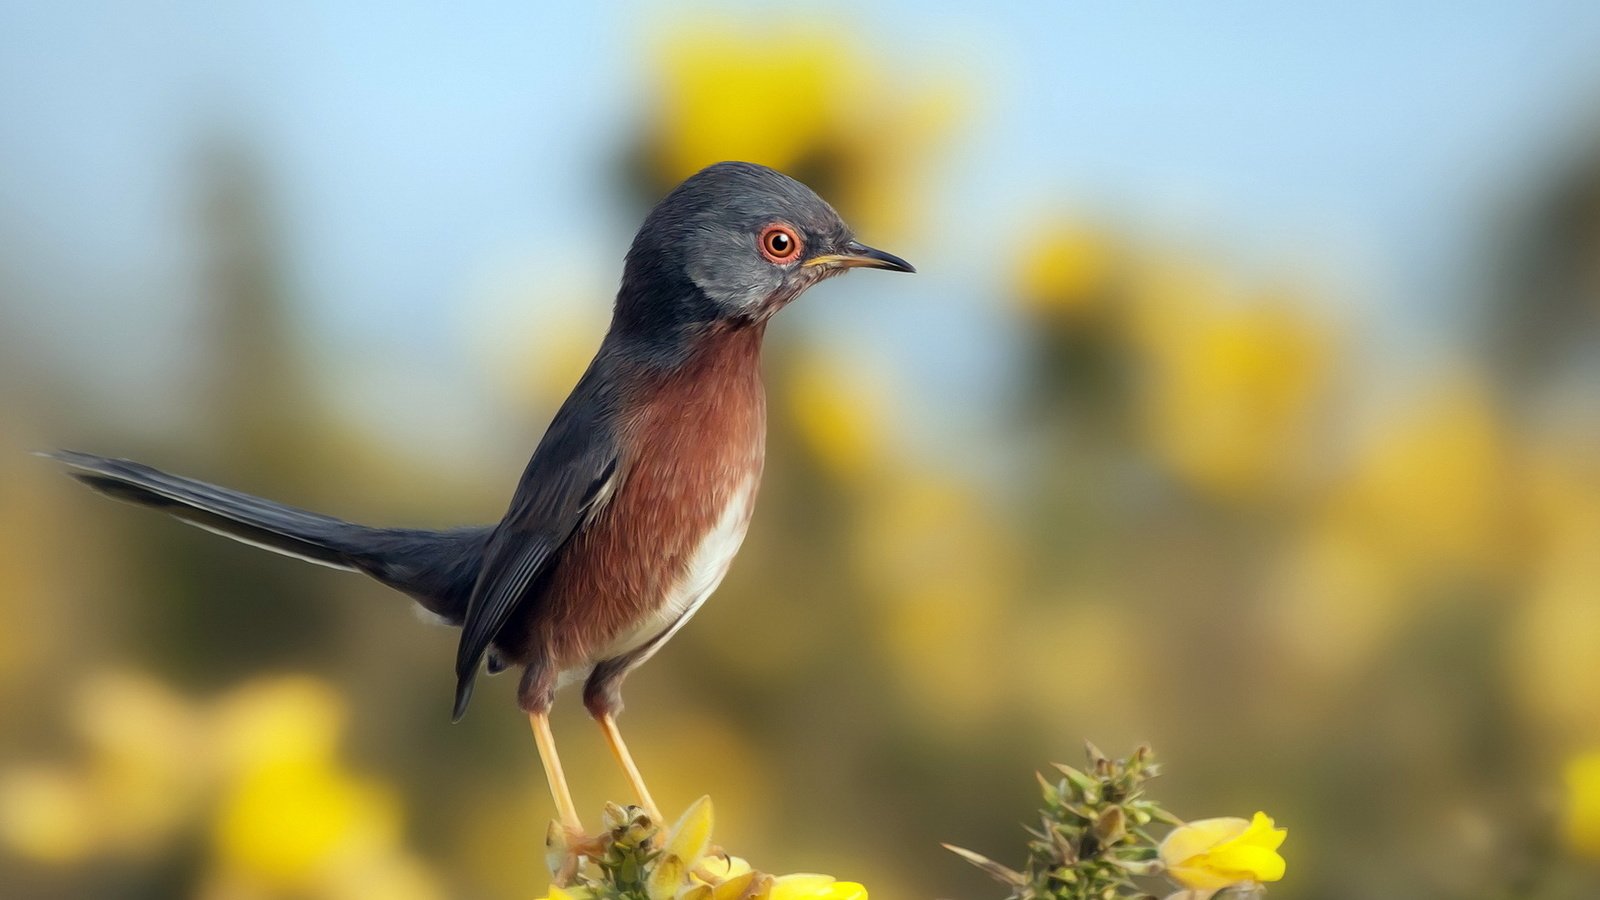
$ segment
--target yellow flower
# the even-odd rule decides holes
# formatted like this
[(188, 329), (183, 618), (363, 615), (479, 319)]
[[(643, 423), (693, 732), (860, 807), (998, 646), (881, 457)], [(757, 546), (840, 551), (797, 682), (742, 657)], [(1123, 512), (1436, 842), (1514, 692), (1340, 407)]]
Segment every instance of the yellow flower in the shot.
[(1059, 221), (1033, 228), (1018, 262), (1014, 288), (1025, 312), (1039, 319), (1062, 322), (1078, 321), (1099, 310), (1117, 275), (1119, 251), (1109, 235), (1074, 223)]
[(1179, 476), (1208, 493), (1235, 500), (1257, 500), (1281, 493), (1299, 484), (1317, 441), (1316, 428), (1331, 369), (1333, 334), (1297, 296), (1248, 294), (1205, 271), (1182, 268), (1145, 274), (1135, 295), (1133, 340), (1141, 363), (1140, 412), (1157, 456)]
[(1276, 852), (1287, 836), (1287, 830), (1274, 827), (1273, 819), (1258, 811), (1250, 822), (1233, 816), (1195, 821), (1178, 827), (1161, 843), (1160, 856), (1168, 876), (1185, 887), (1196, 890), (1217, 890), (1237, 884), (1281, 880), (1285, 871), (1285, 860)]
[(754, 870), (747, 860), (736, 856), (716, 855), (703, 858), (691, 874), (696, 880), (710, 884), (715, 884), (742, 876)]
[[(665, 838), (658, 855), (646, 865), (645, 894), (652, 900), (868, 900), (866, 889), (856, 882), (841, 882), (828, 875), (800, 873), (777, 877), (754, 870), (746, 860), (721, 853), (711, 842), (715, 817), (710, 797), (701, 797), (682, 814)], [(598, 892), (604, 893), (609, 883), (601, 883), (579, 872), (580, 887), (551, 887), (544, 900), (589, 900)]]
[(843, 38), (833, 23), (823, 26), (796, 21), (757, 30), (715, 28), (697, 20), (692, 28), (666, 28), (652, 65), (654, 121), (642, 142), (644, 174), (661, 189), (713, 162), (733, 159), (762, 163), (800, 177), (823, 192), (857, 225), (877, 235), (912, 217), (916, 181), (935, 138), (947, 131), (962, 104), (954, 79), (920, 73), (917, 87), (906, 87), (874, 65), (866, 49)]
[(218, 854), (227, 869), (248, 873), (266, 884), (300, 886), (316, 882), (330, 869), (350, 859), (374, 855), (396, 842), (399, 825), (398, 804), (390, 791), (350, 776), (331, 764), (279, 765), (247, 775), (226, 792), (214, 827)]
[(1593, 712), (1600, 707), (1600, 658), (1592, 650), (1600, 641), (1600, 619), (1593, 600), (1600, 595), (1600, 557), (1592, 549), (1600, 544), (1600, 444), (1600, 431), (1554, 427), (1549, 433), (1519, 438), (1517, 452), (1521, 459), (1509, 497), (1521, 509), (1516, 530), (1516, 554), (1532, 563), (1522, 570), (1526, 595), (1519, 602), (1513, 640), (1514, 656), (1508, 671), (1514, 672), (1524, 709), (1531, 710), (1549, 729), (1589, 742), (1600, 740), (1600, 721)]
[(1578, 855), (1600, 859), (1600, 750), (1579, 756), (1568, 763), (1565, 772), (1567, 794), (1562, 823), (1562, 835), (1569, 849)]
[(794, 362), (788, 388), (790, 409), (801, 436), (817, 459), (833, 474), (852, 479), (863, 478), (871, 474), (877, 461), (888, 453), (888, 440), (882, 423), (888, 419), (879, 380), (842, 358), (837, 359), (808, 354)]
[(714, 824), (714, 810), (709, 796), (702, 796), (683, 813), (667, 837), (662, 851), (648, 880), (647, 891), (652, 900), (666, 900), (676, 895), (696, 866), (710, 849), (711, 834)]
[(791, 874), (775, 879), (768, 900), (868, 900), (867, 890), (858, 883), (837, 881), (830, 876), (813, 874)]
[(73, 716), (90, 752), (83, 766), (18, 768), (0, 774), (0, 845), (41, 861), (67, 863), (107, 853), (138, 855), (160, 850), (173, 834), (191, 832), (204, 814), (213, 850), (204, 896), (252, 897), (289, 893), (328, 900), (436, 900), (443, 894), (425, 865), (406, 854), (401, 844), (401, 808), (394, 790), (353, 773), (337, 754), (345, 706), (336, 693), (315, 679), (300, 677), (261, 679), (230, 693), (211, 711), (181, 698), (151, 679), (127, 673), (89, 677)]
[(306, 675), (256, 679), (231, 692), (219, 705), (215, 715), (216, 738), (224, 770), (245, 771), (286, 764), (321, 762), (335, 758), (347, 713), (343, 701), (331, 687)]
[(1465, 371), (1425, 388), (1419, 397), (1396, 405), (1394, 412), (1376, 427), (1368, 444), (1360, 450), (1346, 482), (1335, 486), (1333, 506), (1329, 511), (1341, 523), (1356, 530), (1402, 574), (1416, 578), (1442, 573), (1453, 580), (1498, 568), (1518, 542), (1507, 538), (1508, 502), (1513, 486), (1507, 482), (1514, 449), (1504, 423), (1497, 418), (1492, 391), (1481, 376)]
[(903, 465), (875, 481), (871, 501), (861, 506), (851, 546), (858, 562), (861, 583), (875, 601), (883, 649), (897, 669), (899, 687), (909, 699), (945, 720), (975, 725), (996, 711), (995, 698), (1006, 672), (992, 662), (1004, 640), (1000, 629), (1003, 619), (992, 612), (1006, 602), (1012, 574), (1020, 571), (1003, 522), (974, 486), (944, 472)]
[(99, 811), (88, 785), (70, 772), (43, 766), (23, 768), (7, 772), (0, 779), (0, 843), (12, 852), (40, 861), (54, 863), (76, 862), (91, 853), (99, 836), (97, 825)]
[(548, 889), (547, 896), (541, 900), (589, 900), (593, 895), (589, 890), (580, 887), (562, 888), (552, 884)]
[(86, 680), (73, 710), (75, 723), (91, 752), (86, 776), (98, 799), (96, 816), (108, 848), (146, 852), (171, 837), (194, 812), (207, 784), (209, 768), (201, 720), (189, 703), (152, 678), (125, 672), (101, 674)]
[[(673, 35), (662, 50), (657, 79), (666, 115), (661, 115), (657, 149), (662, 167), (670, 177), (680, 178), (722, 158), (748, 159), (792, 168), (818, 144), (828, 141), (851, 112), (845, 104), (861, 93), (851, 87), (867, 76), (857, 53), (839, 51), (838, 41), (824, 30), (782, 31), (782, 36), (762, 40), (751, 36), (698, 29)], [(774, 103), (773, 85), (782, 85), (783, 101)]]
[(426, 869), (404, 852), (401, 845), (402, 807), (393, 789), (353, 773), (339, 758), (338, 750), (346, 712), (344, 701), (326, 685), (308, 677), (286, 677), (254, 681), (229, 695), (217, 710), (215, 728), (221, 766), (218, 804), (212, 824), (212, 838), (221, 882), (349, 900), (371, 897), (435, 900), (441, 892)]

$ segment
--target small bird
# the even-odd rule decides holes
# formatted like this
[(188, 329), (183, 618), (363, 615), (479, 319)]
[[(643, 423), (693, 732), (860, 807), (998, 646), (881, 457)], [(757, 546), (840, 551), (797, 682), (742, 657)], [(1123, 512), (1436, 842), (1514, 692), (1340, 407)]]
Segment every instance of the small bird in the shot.
[(623, 680), (677, 632), (720, 584), (745, 535), (763, 470), (766, 400), (758, 365), (768, 319), (811, 286), (856, 266), (913, 273), (905, 260), (859, 243), (833, 208), (800, 182), (759, 164), (723, 161), (696, 173), (661, 200), (645, 218), (626, 256), (610, 327), (590, 365), (543, 435), (498, 524), (441, 531), (363, 526), (121, 460), (68, 451), (52, 453), (77, 479), (110, 496), (166, 511), (190, 524), (282, 554), (365, 574), (408, 595), (428, 612), (459, 628), (453, 721), (463, 716), (485, 655), (490, 673), (521, 667), (518, 701), (530, 721), (560, 820), (571, 835), (583, 829), (560, 765), (548, 718), (557, 688), (583, 681), (583, 698), (646, 813), (658, 823), (662, 817), (617, 728)]

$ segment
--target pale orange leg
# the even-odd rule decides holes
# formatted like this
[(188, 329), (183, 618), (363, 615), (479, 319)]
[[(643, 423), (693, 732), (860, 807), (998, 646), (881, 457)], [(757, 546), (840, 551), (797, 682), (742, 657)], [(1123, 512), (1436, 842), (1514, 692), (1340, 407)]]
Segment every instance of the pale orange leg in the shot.
[(660, 812), (649, 791), (621, 736), (613, 716), (608, 713), (596, 718), (617, 761), (624, 771), (643, 808), (653, 821), (659, 825), (664, 825)]
[(572, 835), (582, 835), (582, 826), (557, 753), (547, 713), (530, 713), (530, 721), (551, 794), (554, 800), (562, 824)]

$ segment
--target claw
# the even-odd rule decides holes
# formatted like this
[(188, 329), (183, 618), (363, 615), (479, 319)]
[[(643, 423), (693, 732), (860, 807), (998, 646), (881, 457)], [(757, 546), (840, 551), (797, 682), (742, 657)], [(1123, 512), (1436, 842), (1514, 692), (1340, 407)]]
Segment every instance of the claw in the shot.
[(578, 829), (568, 828), (558, 820), (552, 820), (547, 830), (545, 846), (545, 861), (554, 883), (560, 887), (568, 887), (574, 883), (578, 870), (584, 859), (598, 859), (604, 855), (611, 838), (610, 832), (603, 831), (594, 835), (589, 835)]
[(568, 832), (559, 821), (553, 820), (549, 823), (545, 844), (545, 862), (554, 883), (558, 886), (565, 887), (571, 885), (576, 874), (577, 857), (570, 852), (570, 841)]

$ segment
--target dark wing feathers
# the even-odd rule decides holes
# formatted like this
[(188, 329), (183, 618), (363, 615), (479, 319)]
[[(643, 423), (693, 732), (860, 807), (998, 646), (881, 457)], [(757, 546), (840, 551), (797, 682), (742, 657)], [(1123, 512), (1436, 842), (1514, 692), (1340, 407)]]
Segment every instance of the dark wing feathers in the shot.
[(618, 457), (611, 392), (614, 386), (598, 374), (603, 362), (596, 360), (557, 415), (526, 468), (506, 516), (491, 536), (484, 564), (468, 603), (456, 660), (457, 685), (454, 718), (459, 719), (467, 707), (480, 661), (491, 643), (569, 539), (608, 496), (607, 486), (615, 475)]
[(104, 493), (166, 511), (193, 524), (282, 553), (333, 566), (362, 571), (417, 598), (427, 608), (463, 625), (456, 665), (458, 679), (454, 717), (459, 719), (469, 700), (480, 659), (521, 602), (526, 601), (563, 546), (609, 498), (618, 463), (616, 418), (618, 387), (605, 346), (558, 413), (525, 470), (505, 518), (494, 529), (471, 528), (440, 532), (370, 528), (157, 470), (137, 463), (66, 451), (48, 454), (72, 467), (76, 477)]
[(456, 664), (457, 686), (452, 717), (453, 721), (459, 721), (469, 704), (479, 663), (483, 655), (555, 548), (548, 539), (524, 545), (516, 556), (492, 560), (490, 569), (485, 569), (472, 596), (459, 644)]

